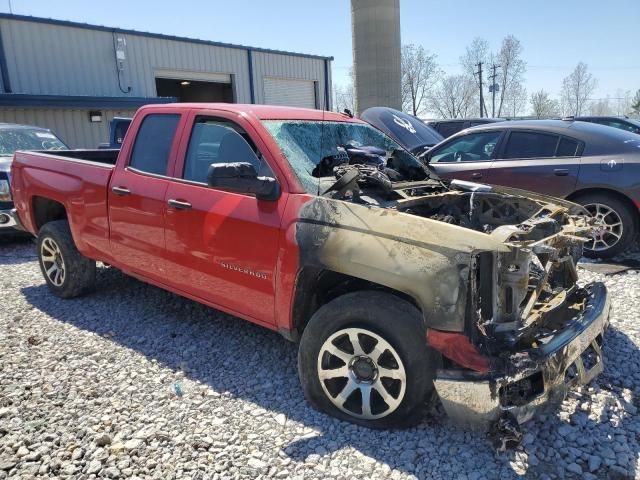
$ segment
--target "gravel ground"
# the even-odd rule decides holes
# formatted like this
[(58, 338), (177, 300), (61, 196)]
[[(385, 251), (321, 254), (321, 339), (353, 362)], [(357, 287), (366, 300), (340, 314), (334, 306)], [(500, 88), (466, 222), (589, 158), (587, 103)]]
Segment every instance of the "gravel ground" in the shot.
[(259, 478), (433, 478), (437, 479), (552, 478), (616, 479), (639, 478), (638, 459), (640, 440), (640, 326), (640, 275), (635, 270), (607, 277), (581, 270), (582, 279), (603, 278), (613, 293), (615, 313), (605, 341), (606, 372), (591, 385), (571, 394), (560, 409), (525, 424), (523, 445), (517, 450), (496, 455), (485, 435), (457, 429), (439, 415), (430, 415), (419, 427), (401, 431), (369, 431), (317, 413), (305, 402), (296, 375), (296, 347), (275, 334), (106, 269), (99, 272), (99, 291), (81, 299), (62, 301), (49, 294), (37, 266), (32, 242), (0, 243), (0, 478)]

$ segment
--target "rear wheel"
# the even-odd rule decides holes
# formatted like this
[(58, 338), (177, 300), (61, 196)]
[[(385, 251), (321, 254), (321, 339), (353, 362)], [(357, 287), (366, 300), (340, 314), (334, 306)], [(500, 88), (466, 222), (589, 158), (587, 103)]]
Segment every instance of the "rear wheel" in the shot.
[(344, 295), (323, 306), (315, 313), (303, 333), (298, 354), (299, 374), (305, 395), (312, 405), (319, 410), (347, 421), (373, 428), (388, 428), (408, 426), (419, 422), (433, 390), (436, 357), (426, 344), (426, 337), (421, 314), (413, 305), (388, 293), (364, 291)]
[(57, 296), (61, 298), (70, 298), (81, 295), (91, 288), (95, 284), (96, 270), (96, 263), (82, 255), (77, 249), (72, 237), (68, 222), (63, 220), (46, 223), (38, 233), (38, 254), (40, 267), (49, 289)]
[(600, 193), (579, 196), (574, 201), (584, 206), (587, 211), (596, 219), (598, 226), (591, 239), (585, 243), (584, 255), (591, 258), (609, 258), (625, 252), (635, 245), (638, 232), (638, 213), (633, 211), (625, 202), (611, 195)]

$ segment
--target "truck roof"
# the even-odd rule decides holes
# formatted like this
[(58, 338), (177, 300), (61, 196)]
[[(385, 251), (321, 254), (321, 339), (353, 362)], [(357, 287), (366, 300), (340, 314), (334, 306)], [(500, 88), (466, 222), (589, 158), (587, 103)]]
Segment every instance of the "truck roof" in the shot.
[(345, 114), (335, 112), (304, 108), (281, 106), (249, 104), (209, 103), (171, 103), (173, 104), (153, 105), (142, 106), (140, 110), (155, 109), (175, 109), (179, 111), (186, 109), (213, 109), (220, 110), (253, 116), (261, 120), (273, 119), (274, 120), (304, 120), (349, 122), (366, 123), (358, 119), (350, 117)]

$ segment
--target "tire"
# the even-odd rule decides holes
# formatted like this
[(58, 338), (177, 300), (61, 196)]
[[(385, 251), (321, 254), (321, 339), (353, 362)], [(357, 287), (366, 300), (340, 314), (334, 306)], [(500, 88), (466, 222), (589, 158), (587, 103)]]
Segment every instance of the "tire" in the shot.
[(96, 262), (85, 257), (79, 252), (73, 240), (68, 222), (64, 220), (50, 222), (44, 225), (38, 233), (37, 242), (37, 249), (40, 268), (47, 284), (52, 293), (61, 298), (71, 298), (79, 296), (91, 289), (95, 285), (96, 271)]
[[(638, 233), (638, 212), (633, 210), (626, 202), (612, 195), (604, 193), (596, 193), (578, 196), (573, 201), (582, 205), (593, 215), (599, 215), (607, 225), (606, 230), (598, 232), (596, 237), (589, 242), (585, 243), (584, 255), (590, 258), (610, 258), (624, 253), (636, 245)], [(620, 222), (620, 227), (611, 226)]]
[[(343, 295), (322, 306), (312, 317), (302, 334), (298, 355), (299, 376), (305, 396), (314, 408), (337, 418), (375, 429), (400, 428), (414, 425), (420, 421), (434, 390), (433, 382), (438, 358), (435, 352), (426, 346), (426, 335), (421, 313), (411, 304), (389, 293), (369, 291), (362, 291)], [(365, 355), (358, 356), (351, 339), (354, 334)], [(320, 374), (326, 375), (333, 368), (337, 369), (327, 375), (334, 377), (320, 380)], [(369, 394), (368, 411), (362, 405)], [(346, 394), (352, 388), (352, 394)]]

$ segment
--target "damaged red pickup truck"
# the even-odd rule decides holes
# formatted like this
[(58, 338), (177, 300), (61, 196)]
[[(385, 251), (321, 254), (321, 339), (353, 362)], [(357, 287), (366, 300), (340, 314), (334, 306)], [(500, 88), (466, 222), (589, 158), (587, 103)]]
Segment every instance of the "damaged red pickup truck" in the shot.
[(280, 332), (299, 343), (299, 374), (306, 398), (318, 409), (346, 420), (376, 428), (403, 426), (419, 421), (428, 399), (439, 397), (448, 415), (459, 422), (482, 427), (503, 419), (525, 421), (541, 406), (563, 397), (570, 385), (587, 382), (602, 370), (602, 335), (608, 323), (610, 301), (603, 283), (578, 286), (575, 264), (592, 229), (583, 209), (572, 203), (512, 189), (437, 179), (418, 159), (372, 126), (346, 115), (302, 109), (250, 105), (180, 104), (142, 107), (135, 116), (120, 151), (17, 152), (13, 166), (13, 194), (19, 219), (27, 230), (37, 235), (40, 266), (51, 292), (63, 298), (76, 297), (92, 288), (98, 260), (144, 281)]

